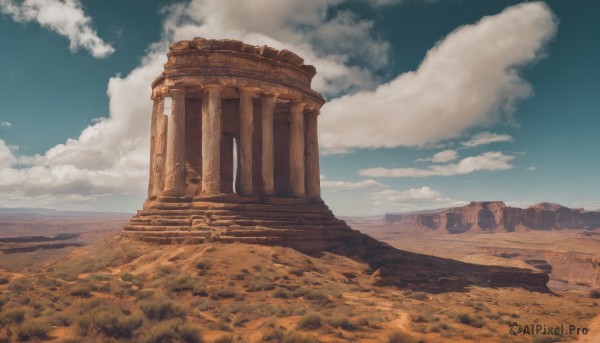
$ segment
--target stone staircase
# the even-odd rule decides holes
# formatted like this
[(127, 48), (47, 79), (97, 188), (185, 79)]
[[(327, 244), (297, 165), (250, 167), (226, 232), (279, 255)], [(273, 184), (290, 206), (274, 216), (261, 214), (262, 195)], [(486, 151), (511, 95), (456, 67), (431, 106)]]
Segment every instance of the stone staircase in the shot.
[(310, 245), (315, 245), (315, 249), (323, 249), (330, 245), (335, 246), (341, 242), (350, 243), (352, 239), (362, 237), (357, 231), (350, 229), (345, 222), (336, 218), (328, 207), (321, 201), (310, 201), (306, 199), (242, 197), (236, 194), (199, 199), (162, 197), (147, 203), (124, 227), (122, 236), (165, 244), (174, 243), (201, 243), (207, 241), (234, 242), (284, 245), (305, 249)]

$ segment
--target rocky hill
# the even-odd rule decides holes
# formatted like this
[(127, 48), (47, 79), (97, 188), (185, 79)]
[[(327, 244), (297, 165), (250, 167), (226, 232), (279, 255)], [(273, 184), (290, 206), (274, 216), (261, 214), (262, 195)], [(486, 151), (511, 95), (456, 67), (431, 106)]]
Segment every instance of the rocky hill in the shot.
[(460, 233), (468, 231), (510, 232), (529, 229), (538, 230), (595, 228), (600, 227), (600, 212), (589, 212), (582, 209), (573, 209), (551, 203), (542, 203), (531, 206), (525, 209), (507, 206), (503, 201), (489, 201), (485, 202), (472, 202), (466, 206), (442, 210), (436, 213), (428, 214), (386, 214), (384, 221), (385, 225), (404, 224), (433, 229), (443, 229), (451, 233)]

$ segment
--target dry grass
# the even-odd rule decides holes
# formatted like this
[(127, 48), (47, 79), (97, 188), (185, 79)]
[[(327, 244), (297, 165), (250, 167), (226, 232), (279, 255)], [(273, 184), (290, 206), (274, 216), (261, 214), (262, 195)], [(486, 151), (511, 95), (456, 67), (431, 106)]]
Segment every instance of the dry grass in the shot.
[[(501, 342), (507, 340), (506, 323), (512, 320), (526, 321), (543, 315), (552, 320), (568, 317), (587, 323), (596, 309), (580, 298), (560, 297), (515, 290), (473, 288), (470, 292), (433, 294), (393, 287), (377, 287), (372, 284), (377, 280), (367, 265), (347, 258), (327, 254), (320, 258), (310, 257), (290, 249), (237, 244), (210, 244), (191, 246), (154, 246), (136, 242), (129, 249), (148, 252), (136, 259), (118, 254), (122, 250), (117, 243), (97, 261), (90, 261), (100, 248), (89, 249), (90, 255), (80, 254), (33, 274), (13, 274), (0, 271), (9, 283), (0, 286), (0, 342), (16, 341), (19, 336), (61, 342), (78, 342), (77, 338), (84, 335), (100, 342), (160, 342), (168, 339), (184, 342), (227, 342), (240, 341), (250, 337), (267, 342), (370, 341), (375, 342), (441, 342), (472, 341)], [(561, 308), (561, 313), (542, 314), (549, 308)]]

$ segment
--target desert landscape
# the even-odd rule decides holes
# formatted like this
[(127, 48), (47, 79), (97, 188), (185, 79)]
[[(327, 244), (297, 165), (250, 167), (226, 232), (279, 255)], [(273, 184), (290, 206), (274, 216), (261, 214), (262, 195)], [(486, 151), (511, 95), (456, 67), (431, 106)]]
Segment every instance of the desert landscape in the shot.
[(600, 343), (600, 164), (597, 157), (600, 99), (598, 95), (600, 2), (548, 0), (525, 1), (351, 0), (137, 0), (115, 1), (51, 0), (0, 0), (0, 333), (0, 343), (35, 342), (78, 343), (360, 343), (554, 343)]
[[(407, 267), (394, 260), (374, 262), (367, 257), (359, 258), (335, 251), (307, 254), (289, 248), (254, 244), (209, 242), (189, 245), (161, 245), (130, 240), (119, 235), (120, 228), (129, 218), (108, 213), (61, 216), (54, 212), (52, 224), (28, 230), (29, 243), (23, 235), (18, 243), (11, 234), (11, 248), (45, 244), (55, 244), (55, 240), (39, 243), (39, 233), (52, 232), (56, 236), (82, 234), (63, 241), (76, 241), (80, 246), (56, 247), (31, 251), (2, 251), (0, 277), (1, 323), (0, 337), (3, 341), (112, 342), (259, 342), (335, 342), (344, 341), (379, 342), (450, 342), (454, 341), (507, 342), (594, 342), (597, 338), (599, 302), (590, 292), (597, 287), (598, 265), (591, 262), (600, 244), (595, 230), (528, 231), (509, 233), (441, 233), (435, 230), (384, 223), (383, 219), (348, 219), (350, 226), (401, 249), (424, 255), (402, 255), (413, 267)], [(455, 283), (458, 278), (469, 279), (468, 270), (437, 276), (436, 267), (440, 260), (427, 260), (427, 256), (437, 256), (482, 265), (525, 268), (549, 275), (548, 290), (534, 290), (521, 280), (522, 287), (499, 286), (475, 280), (470, 283)], [(514, 322), (549, 325), (564, 324), (589, 329), (588, 335), (567, 335), (511, 336), (508, 326)], [(7, 231), (41, 214), (10, 214), (12, 225), (4, 224)], [(83, 229), (77, 232), (72, 223)]]

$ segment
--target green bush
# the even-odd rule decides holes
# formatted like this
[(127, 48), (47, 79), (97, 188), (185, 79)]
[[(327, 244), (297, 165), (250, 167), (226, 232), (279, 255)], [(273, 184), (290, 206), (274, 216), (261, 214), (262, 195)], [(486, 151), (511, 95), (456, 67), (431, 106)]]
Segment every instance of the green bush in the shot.
[(194, 264), (197, 269), (204, 271), (210, 269), (211, 265), (211, 262), (208, 260), (204, 259), (202, 260), (198, 260), (194, 261)]
[(137, 301), (151, 299), (154, 297), (154, 291), (150, 290), (140, 290), (136, 295), (136, 299)]
[(358, 329), (356, 323), (351, 322), (349, 318), (344, 316), (338, 316), (336, 317), (329, 318), (328, 317), (327, 322), (330, 326), (337, 328), (341, 328), (345, 330), (354, 330)]
[(466, 313), (458, 313), (456, 317), (458, 322), (463, 323), (461, 324), (469, 325), (476, 328), (482, 328), (485, 324), (481, 318), (468, 316), (470, 315)]
[(27, 290), (29, 290), (33, 289), (33, 284), (25, 277), (18, 277), (20, 278), (13, 279), (8, 286), (9, 290), (15, 293), (21, 293)]
[(128, 281), (126, 282), (132, 281), (134, 277), (131, 273), (127, 272), (125, 272), (121, 274), (120, 277), (123, 281)]
[(298, 328), (301, 329), (314, 329), (319, 328), (323, 325), (322, 324), (323, 319), (321, 315), (317, 313), (310, 313), (301, 317), (298, 323)]
[(194, 290), (194, 288), (196, 284), (196, 280), (192, 279), (189, 275), (179, 275), (169, 282), (167, 289), (171, 292), (179, 292), (190, 291)]
[(285, 289), (281, 288), (276, 288), (272, 293), (272, 297), (282, 299), (287, 299), (291, 297), (292, 297), (292, 293)]
[(22, 323), (17, 330), (17, 335), (20, 340), (29, 340), (33, 338), (46, 338), (48, 333), (50, 330), (50, 326), (45, 322), (38, 320), (33, 320)]
[(273, 283), (268, 280), (262, 278), (257, 280), (256, 280), (248, 285), (247, 291), (252, 292), (265, 291), (272, 290), (276, 287)]
[(57, 312), (52, 316), (50, 320), (50, 324), (53, 326), (60, 326), (67, 327), (71, 325), (72, 323), (72, 319), (67, 315), (65, 313)]
[(120, 308), (116, 305), (112, 304), (103, 304), (85, 311), (80, 317), (78, 321), (78, 325), (81, 335), (87, 335), (91, 331), (99, 332), (107, 336), (118, 338), (130, 338), (135, 330), (142, 326), (143, 322), (143, 317), (141, 313), (129, 314), (129, 310)]
[(25, 315), (25, 311), (21, 309), (15, 308), (11, 308), (4, 311), (0, 312), (0, 326), (5, 325), (13, 324), (17, 324), (21, 323), (24, 319)]
[(145, 333), (141, 340), (144, 343), (159, 343), (174, 342), (197, 343), (202, 343), (203, 341), (201, 337), (201, 330), (195, 326), (183, 323), (181, 319), (171, 319), (173, 320), (164, 321), (152, 326)]
[(95, 325), (97, 329), (106, 335), (118, 338), (130, 338), (135, 330), (143, 325), (143, 316), (139, 313), (128, 315), (124, 315), (123, 313), (104, 311), (97, 314), (94, 319)]
[(208, 290), (209, 296), (213, 299), (223, 299), (232, 298), (236, 296), (235, 290), (233, 288), (229, 287), (213, 287)]
[(185, 318), (185, 313), (181, 307), (176, 303), (168, 299), (153, 299), (151, 300), (144, 300), (139, 302), (138, 304), (148, 319), (161, 321), (164, 320), (176, 318)]
[(92, 296), (90, 292), (96, 290), (96, 287), (90, 284), (86, 283), (80, 283), (82, 284), (77, 284), (70, 289), (69, 291), (69, 295), (74, 296), (82, 297), (84, 298), (88, 298)]
[(416, 338), (403, 331), (393, 331), (388, 337), (387, 343), (420, 343), (425, 341)]

